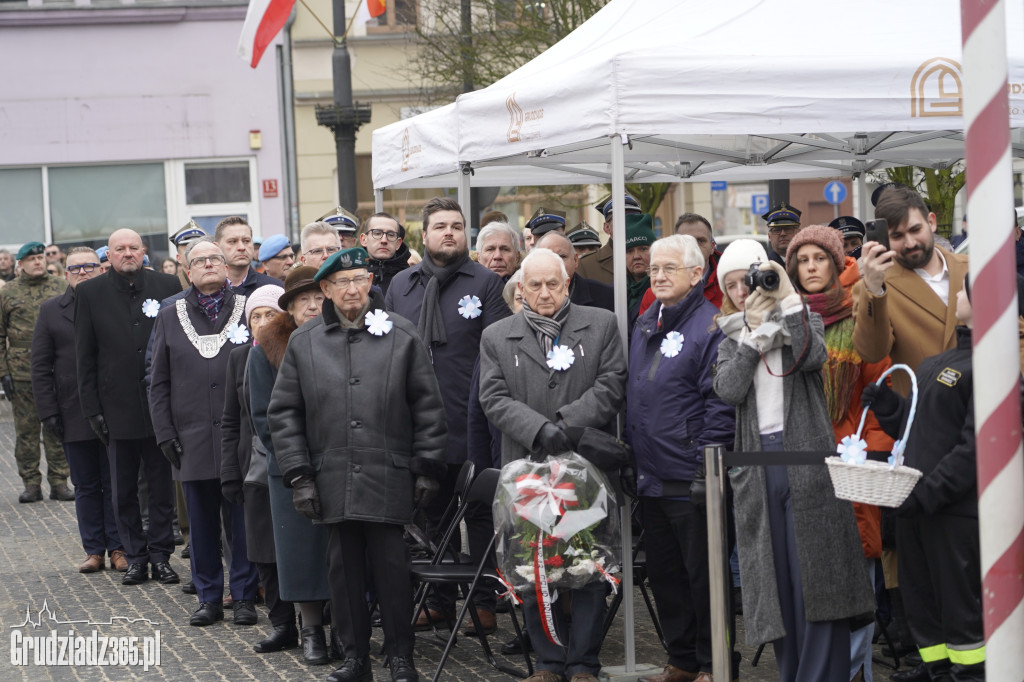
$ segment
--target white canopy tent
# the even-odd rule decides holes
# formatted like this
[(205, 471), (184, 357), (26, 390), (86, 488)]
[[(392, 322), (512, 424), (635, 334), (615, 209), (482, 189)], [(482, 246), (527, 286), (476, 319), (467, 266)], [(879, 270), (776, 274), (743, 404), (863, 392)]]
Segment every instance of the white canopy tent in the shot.
[[(468, 216), (470, 186), (558, 185), (611, 182), (613, 196), (622, 196), (625, 182), (664, 182), (848, 176), (863, 180), (864, 172), (899, 165), (947, 168), (963, 158), (960, 0), (868, 0), (843, 4), (814, 0), (612, 0), (600, 12), (542, 55), (485, 89), (459, 96), (455, 104), (379, 129), (373, 133), (373, 177), (379, 211), (384, 189), (455, 186)], [(1013, 156), (1024, 158), (1024, 3), (1007, 2), (1007, 40)], [(625, 270), (623, 203), (614, 203), (614, 268)], [(616, 280), (615, 309), (626, 309), (625, 282)], [(632, 622), (627, 617), (627, 669), (632, 667)], [(631, 592), (626, 589), (624, 607), (631, 614)], [(624, 584), (630, 585), (629, 562), (625, 562)], [(620, 314), (620, 329), (625, 339), (626, 319)]]

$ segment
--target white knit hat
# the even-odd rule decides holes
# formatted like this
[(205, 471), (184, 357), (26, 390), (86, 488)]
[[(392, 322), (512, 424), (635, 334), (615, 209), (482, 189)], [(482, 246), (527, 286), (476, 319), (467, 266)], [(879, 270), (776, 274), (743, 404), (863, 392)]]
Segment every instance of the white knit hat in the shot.
[(767, 263), (768, 259), (766, 251), (760, 242), (752, 239), (737, 239), (729, 244), (720, 257), (716, 270), (720, 289), (725, 290), (724, 278), (727, 274), (738, 270), (747, 271), (752, 263)]
[(281, 313), (282, 310), (277, 301), (284, 292), (283, 287), (277, 285), (269, 284), (260, 287), (255, 290), (247, 297), (245, 307), (245, 321), (247, 325), (252, 312), (256, 309), (262, 307), (269, 307)]

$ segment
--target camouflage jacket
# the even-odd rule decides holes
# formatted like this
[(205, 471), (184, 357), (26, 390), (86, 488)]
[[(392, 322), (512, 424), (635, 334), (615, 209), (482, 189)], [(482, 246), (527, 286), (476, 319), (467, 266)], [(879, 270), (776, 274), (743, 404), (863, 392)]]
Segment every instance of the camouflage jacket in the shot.
[(40, 307), (43, 302), (63, 293), (67, 285), (62, 279), (48, 274), (42, 277), (28, 277), (23, 273), (0, 289), (0, 352), (0, 376), (11, 374), (13, 379), (20, 381), (31, 381), (31, 370), (30, 363), (32, 338)]

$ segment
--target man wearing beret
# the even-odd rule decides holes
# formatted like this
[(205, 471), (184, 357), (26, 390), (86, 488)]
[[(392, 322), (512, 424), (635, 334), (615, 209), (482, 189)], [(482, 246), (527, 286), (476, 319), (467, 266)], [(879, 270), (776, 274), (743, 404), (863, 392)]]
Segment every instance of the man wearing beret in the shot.
[(263, 263), (265, 274), (283, 282), (295, 262), (295, 257), (292, 246), (288, 238), (283, 235), (274, 235), (267, 238), (260, 247), (257, 258)]
[[(15, 457), (25, 489), (19, 497), (19, 502), (28, 503), (42, 500), (39, 443), (41, 426), (34, 401), (31, 379), (31, 347), (34, 329), (42, 302), (63, 293), (64, 287), (60, 279), (47, 273), (44, 243), (30, 242), (21, 247), (16, 256), (21, 270), (18, 277), (0, 289), (0, 382), (7, 400), (12, 401), (16, 434)], [(76, 499), (67, 485), (69, 469), (61, 444), (54, 434), (44, 431), (43, 440), (47, 462), (47, 476), (50, 487), (50, 499), (67, 501)]]
[(403, 527), (411, 521), (415, 507), (425, 505), (438, 490), (438, 477), (444, 475), (446, 427), (441, 392), (430, 364), (430, 356), (413, 323), (384, 309), (379, 295), (372, 295), (367, 251), (359, 247), (332, 254), (315, 275), (326, 298), (320, 315), (291, 334), (271, 397), (268, 416), (276, 458), (286, 486), (291, 487), (296, 510), (329, 529), (328, 558), (333, 619), (342, 645), (343, 665), (328, 677), (329, 682), (371, 681), (370, 644), (370, 615), (366, 605), (367, 563), (373, 572), (393, 681), (406, 682), (419, 680), (412, 660), (414, 637), (408, 616), (413, 603)]
[[(614, 282), (613, 253), (612, 241), (609, 237), (608, 242), (593, 253), (581, 258), (579, 265), (579, 273), (581, 277), (594, 280), (610, 285)], [(610, 199), (597, 207), (604, 217), (603, 231), (611, 237), (613, 228), (612, 224), (613, 216), (613, 200)], [(623, 199), (625, 214), (628, 220), (630, 215), (638, 215), (642, 213), (640, 206), (636, 199), (626, 194)]]

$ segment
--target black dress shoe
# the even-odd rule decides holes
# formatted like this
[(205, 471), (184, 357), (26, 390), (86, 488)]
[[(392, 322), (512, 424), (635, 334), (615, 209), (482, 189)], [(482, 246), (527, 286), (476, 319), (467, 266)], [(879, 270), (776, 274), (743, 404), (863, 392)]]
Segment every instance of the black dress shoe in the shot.
[(234, 625), (249, 626), (257, 624), (258, 617), (253, 600), (236, 600), (232, 602), (233, 612), (233, 621)]
[(148, 572), (146, 563), (131, 563), (129, 566), (122, 579), (122, 585), (137, 585), (145, 582), (148, 578)]
[(166, 560), (152, 565), (152, 576), (154, 580), (158, 580), (162, 584), (176, 584), (180, 583), (180, 579), (178, 575)]
[(309, 665), (324, 665), (330, 661), (327, 647), (324, 629), (322, 625), (303, 627), (300, 631), (304, 662)]
[(345, 659), (341, 667), (336, 670), (327, 677), (327, 682), (372, 682), (373, 678), (369, 657), (366, 656), (359, 659), (353, 658), (349, 658)]
[(297, 629), (293, 623), (284, 625), (276, 626), (268, 637), (253, 646), (254, 651), (258, 653), (269, 653), (295, 647), (298, 643), (298, 633)]
[(411, 656), (390, 656), (390, 667), (393, 682), (418, 682), (419, 678), (418, 674), (413, 664), (413, 660)]
[(184, 547), (180, 553), (180, 557), (186, 559), (190, 558), (190, 542), (184, 545)]
[(190, 619), (190, 625), (200, 627), (208, 626), (218, 621), (223, 620), (224, 616), (222, 602), (219, 601), (215, 602), (200, 602), (199, 607), (193, 614)]
[(897, 672), (890, 676), (890, 680), (894, 682), (928, 682), (930, 678), (926, 665), (922, 663), (913, 668)]
[(532, 651), (529, 633), (524, 629), (522, 632), (522, 638), (514, 637), (501, 647), (501, 653), (506, 656), (517, 655)]
[(175, 546), (181, 546), (185, 544), (183, 536), (181, 532), (178, 528), (173, 528), (173, 538)]
[(195, 586), (193, 581), (190, 580), (182, 585), (181, 589), (183, 593), (193, 595), (197, 595), (197, 589)]

